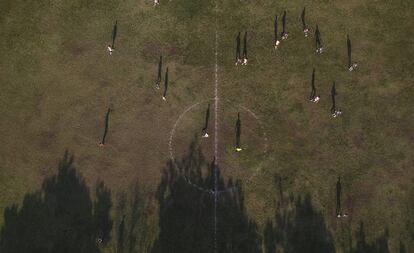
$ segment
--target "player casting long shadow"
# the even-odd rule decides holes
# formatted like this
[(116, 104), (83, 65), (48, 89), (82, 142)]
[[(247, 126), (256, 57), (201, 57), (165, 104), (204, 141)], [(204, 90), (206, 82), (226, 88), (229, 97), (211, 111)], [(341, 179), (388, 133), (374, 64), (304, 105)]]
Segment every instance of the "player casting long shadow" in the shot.
[(117, 19), (116, 21), (113, 28), (112, 35), (112, 46), (111, 46), (113, 50), (115, 47), (115, 42), (117, 34)]
[(240, 36), (240, 32), (239, 32), (237, 37), (236, 38), (236, 59), (235, 64), (237, 65), (241, 63), (240, 45), (241, 40)]
[(323, 49), (321, 42), (321, 39), (319, 27), (320, 26), (316, 25), (315, 36), (315, 40), (316, 52), (321, 54)]
[(168, 66), (166, 69), (164, 84), (164, 88), (163, 97), (162, 97), (165, 102), (166, 100), (166, 98), (168, 86)]
[(274, 45), (275, 49), (277, 49), (280, 43), (278, 36), (278, 17), (276, 14), (274, 22)]
[(311, 90), (310, 101), (313, 102), (317, 103), (320, 99), (320, 97), (316, 95), (315, 78), (315, 69), (313, 69), (311, 83)]
[(333, 82), (333, 85), (331, 91), (332, 102), (331, 113), (334, 118), (337, 117), (342, 114), (342, 111), (340, 109), (336, 109), (336, 100), (335, 100), (337, 93), (336, 94), (335, 82)]
[(352, 62), (352, 46), (351, 41), (349, 37), (349, 35), (347, 35), (347, 43), (348, 59), (348, 70), (351, 71), (355, 70), (358, 66), (359, 65), (355, 62)]
[(342, 195), (341, 189), (341, 183), (340, 178), (339, 176), (336, 185), (336, 213), (337, 217), (341, 217), (342, 212), (341, 205), (341, 193)]
[(248, 58), (247, 57), (247, 32), (245, 32), (244, 37), (243, 43), (244, 41), (243, 48), (243, 60), (242, 65), (247, 65)]
[(351, 55), (352, 53), (352, 47), (351, 42), (348, 34), (347, 36), (347, 44), (348, 60), (348, 67), (351, 71), (352, 63)]
[(281, 35), (282, 39), (283, 40), (287, 39), (288, 35), (286, 29), (286, 11), (284, 11), (282, 18), (282, 31)]
[(111, 109), (109, 108), (108, 108), (105, 118), (105, 124), (104, 133), (102, 139), (102, 140), (99, 144), (99, 146), (103, 147), (105, 144), (105, 142), (109, 126), (109, 117)]
[(241, 126), (240, 113), (238, 113), (238, 117), (236, 123), (236, 151), (239, 152), (242, 150), (240, 143), (241, 131)]
[(206, 138), (209, 137), (208, 132), (208, 127), (210, 115), (210, 104), (209, 102), (205, 117), (205, 121), (204, 128), (202, 129), (202, 133), (203, 135), (202, 136)]
[(305, 16), (306, 12), (305, 14), (306, 10), (306, 7), (304, 7), (301, 15), (301, 18), (303, 30), (305, 37), (308, 37), (308, 34), (309, 30), (306, 24)]
[(160, 56), (158, 67), (158, 74), (156, 84), (156, 88), (159, 89), (160, 87), (160, 85), (162, 77), (162, 56)]
[(334, 114), (336, 111), (336, 94), (337, 96), (336, 90), (335, 83), (334, 81), (331, 89), (331, 97), (332, 101), (331, 114)]

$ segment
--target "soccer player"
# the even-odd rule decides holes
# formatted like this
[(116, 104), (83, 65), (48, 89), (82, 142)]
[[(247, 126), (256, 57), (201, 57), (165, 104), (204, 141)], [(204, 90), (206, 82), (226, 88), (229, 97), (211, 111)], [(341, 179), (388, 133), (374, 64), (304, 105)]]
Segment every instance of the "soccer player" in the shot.
[(351, 41), (349, 37), (349, 35), (347, 35), (347, 41), (348, 57), (348, 67), (349, 71), (352, 71), (356, 69), (358, 65), (356, 64), (358, 63), (352, 63), (352, 48)]
[(107, 47), (107, 51), (108, 50), (110, 55), (112, 55), (112, 54), (114, 50), (114, 48), (110, 45), (108, 45)]
[(159, 89), (160, 87), (160, 85), (162, 77), (162, 56), (160, 56), (158, 67), (158, 75), (156, 83), (156, 89)]
[(305, 17), (305, 8), (307, 7), (304, 7), (301, 15), (302, 24), (303, 26), (303, 30), (305, 37), (308, 37), (309, 30), (306, 24)]
[(238, 113), (238, 118), (236, 122), (236, 146), (235, 150), (238, 152), (242, 151), (242, 149), (240, 143), (241, 130), (241, 126), (240, 113)]
[(311, 90), (310, 101), (316, 103), (320, 100), (320, 97), (316, 95), (316, 88), (314, 83), (315, 81), (315, 69), (313, 69), (312, 76), (311, 86)]
[(109, 126), (109, 120), (110, 108), (108, 108), (105, 119), (105, 125), (104, 132), (102, 140), (99, 144), (100, 147), (104, 147), (107, 134)]
[(342, 112), (339, 108), (337, 111), (336, 106), (336, 98), (335, 100), (336, 95), (337, 95), (335, 86), (335, 82), (333, 82), (333, 85), (331, 91), (332, 105), (331, 109), (331, 113), (332, 117), (336, 118), (336, 117), (341, 115), (342, 113)]
[(210, 114), (210, 104), (209, 102), (208, 107), (206, 112), (205, 123), (203, 130), (202, 128), (202, 133), (203, 133), (202, 137), (206, 138), (209, 137), (208, 133), (207, 129), (208, 131), (208, 126)]
[(162, 98), (165, 102), (166, 100), (166, 98), (168, 86), (168, 67), (167, 67), (165, 75), (164, 88), (163, 96)]
[(276, 15), (274, 23), (274, 35), (275, 43), (274, 48), (277, 49), (278, 49), (278, 47), (280, 44), (280, 42), (278, 38), (278, 16)]
[(316, 52), (320, 54), (322, 53), (323, 49), (321, 42), (320, 33), (320, 31), (318, 25), (316, 25), (315, 36), (316, 48)]
[(243, 58), (242, 65), (247, 65), (248, 60), (247, 55), (247, 32), (245, 32), (244, 37)]

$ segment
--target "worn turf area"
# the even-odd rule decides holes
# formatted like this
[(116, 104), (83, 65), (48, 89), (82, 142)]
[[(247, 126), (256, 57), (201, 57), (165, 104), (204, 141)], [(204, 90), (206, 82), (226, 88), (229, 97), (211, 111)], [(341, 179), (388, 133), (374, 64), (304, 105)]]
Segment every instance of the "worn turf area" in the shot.
[[(173, 134), (173, 157), (189, 167), (213, 161), (214, 116), (215, 18), (217, 14), (219, 114), (219, 164), (223, 181), (241, 181), (243, 212), (258, 225), (257, 232), (264, 241), (263, 250), (273, 252), (268, 240), (270, 232), (275, 230), (279, 250), (287, 252), (303, 252), (300, 247), (280, 247), (284, 238), (288, 241), (292, 238), (289, 228), (281, 228), (281, 209), (292, 204), (297, 210), (289, 217), (297, 217), (291, 231), (313, 230), (329, 234), (337, 252), (395, 252), (414, 252), (414, 193), (413, 100), (414, 64), (413, 3), (409, 1), (302, 1), (240, 0), (217, 1), (217, 11), (213, 0), (161, 0), (161, 5), (154, 7), (151, 0), (99, 1), (92, 0), (46, 1), (2, 0), (0, 4), (0, 52), (0, 132), (2, 143), (0, 150), (0, 211), (15, 204), (22, 208), (25, 195), (41, 188), (46, 178), (56, 174), (58, 165), (66, 151), (74, 155), (75, 167), (89, 188), (93, 189), (102, 180), (111, 193), (112, 240), (99, 248), (105, 252), (120, 252), (120, 228), (123, 215), (127, 213), (130, 225), (127, 241), (130, 252), (149, 252), (153, 244), (162, 246), (165, 227), (159, 210), (163, 210), (160, 194), (163, 188), (163, 169), (170, 158), (169, 143), (173, 126), (184, 111), (196, 103), (201, 103), (183, 116)], [(287, 10), (287, 29), (289, 37), (277, 51), (273, 48), (273, 16), (278, 15), (281, 32), (281, 14)], [(247, 31), (249, 64), (245, 66), (234, 66), (236, 35)], [(344, 113), (335, 119), (330, 116), (330, 88), (336, 81), (337, 103)], [(336, 219), (336, 182), (340, 175), (342, 186), (342, 207), (349, 217)], [(358, 70), (351, 72), (347, 70), (346, 35), (351, 37), (354, 61), (358, 62)], [(308, 101), (312, 68), (316, 69), (316, 86), (321, 100), (317, 105)], [(243, 152), (234, 152), (237, 112), (241, 112)], [(210, 139), (200, 138), (207, 103), (211, 104)], [(314, 35), (316, 24), (320, 27), (324, 54), (315, 54)], [(111, 108), (108, 133), (105, 147), (98, 147), (104, 130), (107, 108)], [(155, 89), (158, 60), (163, 55), (163, 77), (160, 90)], [(305, 5), (307, 24), (311, 30), (309, 38), (303, 36), (300, 14)], [(113, 27), (117, 20), (117, 29), (114, 54), (110, 56), (105, 48), (111, 43)], [(169, 70), (167, 101), (161, 100), (166, 66)], [(314, 215), (323, 228), (298, 226)], [(194, 180), (194, 185), (210, 191), (209, 184)], [(189, 156), (199, 159), (194, 163), (181, 158)], [(192, 154), (199, 146), (204, 157)], [(92, 200), (96, 198), (95, 190), (90, 190)], [(301, 217), (302, 200), (306, 214)], [(5, 224), (8, 217), (2, 217), (0, 224)], [(138, 221), (136, 209), (143, 213)], [(300, 237), (293, 243), (302, 244)], [(209, 170), (202, 172), (208, 177)]]

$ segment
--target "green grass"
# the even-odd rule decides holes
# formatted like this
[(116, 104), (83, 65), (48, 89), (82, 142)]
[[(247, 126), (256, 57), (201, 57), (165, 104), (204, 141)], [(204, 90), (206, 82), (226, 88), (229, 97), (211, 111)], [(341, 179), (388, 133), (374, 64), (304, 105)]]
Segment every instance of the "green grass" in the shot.
[[(350, 222), (353, 232), (363, 220), (371, 240), (388, 227), (390, 252), (397, 252), (400, 240), (405, 243), (409, 253), (414, 247), (407, 223), (412, 222), (413, 185), (413, 105), (414, 41), (412, 16), (414, 4), (408, 1), (293, 1), (242, 1), (231, 0), (218, 2), (220, 126), (221, 158), (226, 167), (223, 175), (252, 179), (244, 183), (247, 211), (262, 226), (267, 218), (273, 218), (278, 194), (273, 182), (275, 174), (285, 178), (286, 190), (295, 194), (310, 193), (314, 204), (323, 214), (340, 250), (345, 237), (335, 216), (335, 183), (338, 176), (342, 177), (345, 205), (351, 216)], [(151, 1), (22, 1), (5, 1), (0, 2), (1, 57), (0, 62), (0, 129), (2, 140), (0, 151), (0, 211), (14, 203), (20, 203), (25, 194), (39, 188), (44, 177), (55, 173), (56, 165), (66, 149), (74, 152), (76, 165), (90, 186), (99, 178), (115, 193), (125, 191), (136, 178), (149, 196), (153, 193), (160, 179), (160, 171), (169, 157), (168, 140), (171, 129), (180, 114), (190, 105), (213, 98), (214, 92), (214, 52), (215, 14), (213, 1), (164, 0), (154, 9)], [(269, 151), (261, 155), (263, 134), (253, 118), (244, 113), (247, 149), (238, 155), (232, 153), (234, 123), (241, 105), (251, 109), (260, 119), (269, 142)], [(177, 153), (184, 153), (202, 121), (206, 102), (187, 115), (177, 131)], [(273, 48), (273, 17), (287, 9), (289, 38), (276, 53)], [(322, 55), (315, 55), (313, 36), (306, 39), (301, 32), (300, 13), (305, 4), (307, 9), (307, 21), (312, 30), (319, 24), (325, 51)], [(164, 67), (169, 66), (170, 80), (167, 104), (161, 100), (161, 92), (154, 89), (159, 55), (164, 56)], [(249, 66), (234, 67), (235, 36), (240, 32), (248, 31)], [(340, 118), (332, 119), (329, 114), (330, 102), (329, 94), (332, 81), (336, 81), (338, 94), (337, 103), (344, 113)], [(353, 45), (353, 59), (359, 63), (359, 69), (351, 73), (346, 70), (346, 34), (350, 34)], [(316, 86), (322, 98), (318, 105), (307, 102), (312, 68), (316, 68)], [(107, 148), (97, 148), (103, 129), (105, 113), (109, 105), (112, 109)], [(108, 56), (106, 51), (115, 19), (119, 26), (114, 56)], [(212, 141), (202, 145), (208, 158), (212, 156)], [(150, 231), (157, 231), (154, 212)], [(259, 165), (260, 173), (250, 177)], [(237, 168), (248, 168), (241, 173)]]

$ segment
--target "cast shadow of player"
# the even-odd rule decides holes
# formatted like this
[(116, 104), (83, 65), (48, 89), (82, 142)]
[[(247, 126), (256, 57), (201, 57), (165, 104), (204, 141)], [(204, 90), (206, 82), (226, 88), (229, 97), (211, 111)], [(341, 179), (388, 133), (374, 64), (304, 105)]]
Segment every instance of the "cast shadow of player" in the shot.
[(113, 25), (112, 36), (112, 43), (111, 47), (114, 48), (115, 48), (115, 43), (117, 35), (118, 27), (117, 21), (116, 19), (114, 26)]
[(4, 210), (4, 223), (1, 229), (0, 240), (0, 252), (72, 252), (89, 253), (100, 252), (100, 245), (104, 245), (109, 241), (112, 228), (112, 221), (109, 214), (112, 206), (110, 192), (101, 181), (97, 183), (96, 190), (96, 200), (92, 203), (88, 187), (73, 165), (74, 158), (66, 152), (59, 164), (57, 174), (44, 179), (40, 190), (25, 195), (21, 206), (14, 204)]

